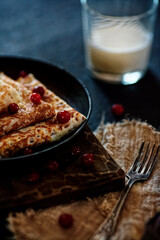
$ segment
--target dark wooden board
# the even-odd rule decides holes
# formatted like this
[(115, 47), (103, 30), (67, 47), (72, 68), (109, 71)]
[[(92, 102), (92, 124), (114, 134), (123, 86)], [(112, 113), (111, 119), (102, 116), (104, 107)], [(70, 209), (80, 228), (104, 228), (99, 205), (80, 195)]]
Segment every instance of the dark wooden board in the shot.
[[(42, 154), (41, 159), (40, 156), (32, 162), (26, 162), (22, 163), (23, 159), (15, 164), (15, 166), (11, 165), (11, 161), (5, 166), (5, 170), (2, 170), (0, 180), (0, 209), (17, 209), (23, 207), (27, 207), (40, 208), (81, 199), (87, 197), (91, 197), (111, 191), (116, 191), (123, 188), (125, 175), (123, 171), (115, 162), (93, 134), (87, 125), (84, 130), (72, 141), (59, 148), (58, 150), (49, 152), (49, 154)], [(82, 161), (82, 155), (85, 153), (93, 153), (95, 160), (93, 166), (88, 168), (83, 166)], [(55, 173), (48, 170), (48, 160), (56, 160), (59, 164), (59, 168)], [(31, 172), (38, 172), (41, 178), (36, 182), (29, 184), (28, 177)], [(79, 156), (72, 158), (70, 152), (73, 146), (79, 146), (81, 150)]]

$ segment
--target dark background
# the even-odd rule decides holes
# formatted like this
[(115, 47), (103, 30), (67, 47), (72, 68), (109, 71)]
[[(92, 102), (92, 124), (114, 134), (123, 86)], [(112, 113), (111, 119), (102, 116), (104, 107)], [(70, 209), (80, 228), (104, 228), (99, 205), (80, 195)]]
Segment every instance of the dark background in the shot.
[(50, 62), (56, 65), (59, 65), (70, 72), (84, 83), (87, 87), (91, 95), (93, 104), (93, 108), (89, 123), (92, 130), (96, 128), (101, 118), (102, 112), (105, 113), (107, 122), (117, 121), (111, 113), (110, 108), (113, 103), (123, 103), (125, 110), (125, 118), (134, 118), (144, 120), (158, 128), (160, 124), (160, 38), (160, 29), (159, 25), (160, 17), (160, 13), (158, 16), (155, 32), (155, 36), (149, 67), (146, 77), (136, 84), (131, 86), (121, 86), (106, 84), (93, 79), (87, 75), (84, 63), (84, 55), (82, 29), (81, 16), (81, 6), (79, 0), (0, 0), (0, 55), (6, 55), (30, 57)]
[[(160, 19), (160, 9), (155, 30), (155, 37), (148, 71), (145, 77), (135, 85), (125, 86), (106, 84), (91, 78), (87, 75), (84, 63), (84, 55), (81, 18), (81, 8), (79, 0), (0, 0), (0, 56), (22, 56), (46, 61), (61, 66), (65, 69), (70, 72), (87, 86), (92, 98), (92, 113), (89, 122), (89, 126), (93, 131), (97, 126), (101, 119), (102, 113), (105, 113), (106, 122), (120, 121), (111, 114), (111, 106), (115, 103), (120, 103), (124, 105), (125, 111), (125, 118), (134, 119), (132, 118), (144, 120), (153, 125), (154, 127), (159, 128), (160, 124), (160, 29), (159, 25)], [(1, 240), (2, 235), (0, 235)]]

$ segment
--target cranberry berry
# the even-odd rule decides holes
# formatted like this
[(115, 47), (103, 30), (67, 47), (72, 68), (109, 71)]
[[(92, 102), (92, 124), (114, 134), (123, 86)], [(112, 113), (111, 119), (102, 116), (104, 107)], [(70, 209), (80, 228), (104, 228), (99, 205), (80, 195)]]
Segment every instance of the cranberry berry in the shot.
[(32, 93), (31, 97), (31, 101), (35, 104), (39, 104), (41, 100), (41, 95), (38, 93)]
[(64, 228), (68, 228), (72, 227), (73, 223), (73, 219), (72, 215), (66, 213), (62, 213), (64, 214), (61, 214), (59, 218), (59, 222), (60, 226)]
[(44, 95), (45, 91), (43, 87), (41, 86), (37, 86), (33, 89), (33, 93), (39, 93), (41, 96), (42, 98)]
[(59, 166), (58, 162), (56, 161), (49, 161), (48, 168), (50, 171), (54, 172), (58, 170)]
[(38, 173), (34, 172), (30, 174), (28, 178), (28, 181), (31, 183), (37, 182), (40, 178), (40, 175)]
[(25, 148), (23, 152), (25, 156), (26, 155), (29, 155), (33, 153), (33, 152), (32, 148)]
[(24, 78), (28, 75), (26, 71), (22, 70), (21, 70), (19, 74), (19, 76)]
[(19, 106), (15, 103), (10, 103), (8, 107), (8, 111), (10, 114), (14, 114), (18, 112), (19, 108)]
[(77, 157), (79, 154), (80, 156), (81, 150), (82, 149), (78, 146), (73, 146), (71, 150), (71, 156), (73, 157)]
[(122, 116), (124, 113), (124, 107), (120, 104), (113, 104), (111, 108), (112, 113), (116, 116)]
[(60, 111), (62, 112), (58, 112), (57, 117), (58, 123), (63, 124), (67, 123), (70, 119), (70, 113), (67, 111)]
[(83, 153), (82, 159), (82, 163), (85, 167), (89, 167), (93, 165), (94, 161), (94, 155), (89, 153), (85, 153), (84, 155)]

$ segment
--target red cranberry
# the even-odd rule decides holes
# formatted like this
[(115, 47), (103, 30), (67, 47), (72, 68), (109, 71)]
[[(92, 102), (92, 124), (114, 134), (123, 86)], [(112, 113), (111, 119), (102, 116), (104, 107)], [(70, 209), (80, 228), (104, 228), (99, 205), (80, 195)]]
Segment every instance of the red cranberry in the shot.
[(33, 152), (32, 148), (25, 148), (23, 152), (25, 156), (26, 155), (29, 155), (33, 153)]
[(8, 111), (10, 114), (14, 114), (18, 112), (19, 108), (19, 106), (15, 103), (10, 103), (8, 107)]
[(68, 228), (72, 227), (73, 223), (73, 219), (72, 215), (66, 213), (62, 213), (64, 214), (61, 214), (59, 218), (59, 222), (60, 226), (64, 228)]
[(35, 104), (39, 104), (41, 100), (41, 95), (38, 93), (32, 93), (31, 97), (31, 101)]
[(62, 112), (58, 112), (57, 117), (57, 119), (60, 124), (63, 124), (67, 123), (70, 119), (70, 113), (67, 111), (60, 111)]
[(33, 93), (39, 93), (41, 96), (42, 98), (45, 92), (44, 88), (41, 86), (37, 86), (33, 89)]
[(84, 155), (83, 153), (82, 160), (82, 164), (87, 167), (89, 167), (93, 165), (94, 161), (94, 155), (89, 153), (85, 153)]
[(30, 174), (28, 178), (28, 181), (31, 183), (37, 182), (40, 178), (40, 175), (38, 173), (34, 172)]
[(27, 72), (26, 72), (23, 70), (21, 70), (19, 74), (19, 76), (23, 77), (23, 78), (27, 76), (28, 75)]
[(124, 113), (124, 107), (120, 104), (113, 104), (111, 108), (112, 113), (116, 116), (122, 116)]
[(59, 166), (58, 162), (56, 161), (49, 161), (48, 168), (49, 170), (54, 172), (58, 170)]
[(81, 152), (81, 148), (78, 146), (73, 146), (71, 150), (71, 156), (74, 157), (78, 156)]

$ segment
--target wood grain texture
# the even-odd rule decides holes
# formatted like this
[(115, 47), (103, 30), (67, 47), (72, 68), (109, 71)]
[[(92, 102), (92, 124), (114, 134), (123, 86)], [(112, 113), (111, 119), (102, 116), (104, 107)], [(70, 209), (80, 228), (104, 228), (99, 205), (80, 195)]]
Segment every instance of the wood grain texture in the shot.
[[(50, 152), (49, 159), (35, 165), (35, 171), (40, 173), (41, 179), (34, 184), (29, 184), (27, 176), (29, 176), (30, 172), (26, 170), (21, 173), (17, 177), (16, 173), (4, 180), (4, 176), (0, 178), (0, 209), (26, 206), (29, 207), (36, 207), (36, 208), (49, 206), (81, 199), (91, 196), (94, 196), (111, 191), (116, 191), (122, 189), (124, 185), (124, 179), (125, 175), (123, 171), (115, 162), (99, 142), (88, 127), (85, 127), (85, 130), (81, 133), (70, 143), (59, 149), (55, 153), (55, 151)], [(89, 168), (84, 167), (82, 163), (82, 157), (84, 153), (92, 153), (95, 160), (93, 166)], [(47, 165), (49, 160), (56, 160), (59, 164), (59, 170), (54, 173), (47, 170)], [(73, 159), (70, 152), (73, 146), (79, 146), (81, 150), (81, 154)], [(47, 159), (47, 155), (45, 155), (45, 159)]]

